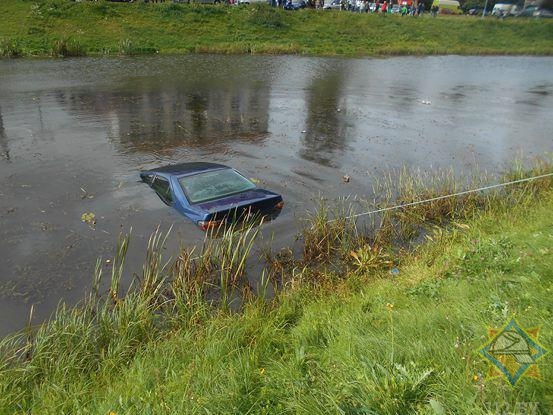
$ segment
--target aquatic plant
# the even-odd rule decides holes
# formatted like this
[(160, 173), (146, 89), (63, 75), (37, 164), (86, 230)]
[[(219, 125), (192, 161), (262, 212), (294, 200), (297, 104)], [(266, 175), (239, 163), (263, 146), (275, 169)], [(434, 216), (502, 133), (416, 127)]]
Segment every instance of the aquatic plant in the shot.
[(6, 38), (0, 38), (0, 57), (16, 58), (22, 56), (22, 50), (17, 41), (12, 39)]
[[(374, 181), (373, 193), (379, 196), (373, 200), (337, 200), (331, 209), (326, 201), (321, 200), (314, 211), (308, 214), (301, 235), (303, 243), (303, 255), (301, 260), (302, 264), (341, 263), (345, 257), (357, 268), (370, 268), (369, 264), (373, 263), (393, 265), (387, 258), (389, 249), (406, 247), (440, 227), (461, 223), (479, 212), (529, 201), (538, 194), (550, 188), (553, 181), (551, 176), (527, 182), (517, 183), (503, 187), (493, 187), (482, 191), (466, 192), (471, 189), (485, 188), (493, 183), (491, 177), (484, 172), (475, 171), (470, 177), (459, 178), (452, 170), (424, 173), (404, 168)], [(535, 161), (531, 168), (524, 168), (518, 163), (504, 175), (494, 178), (494, 182), (508, 182), (525, 177), (539, 176), (553, 170), (551, 161), (547, 157)], [(274, 255), (266, 254), (274, 268), (283, 268)]]
[(156, 48), (148, 46), (137, 46), (134, 42), (127, 38), (123, 40), (119, 43), (119, 53), (123, 55), (134, 56), (132, 55), (152, 54), (158, 52)]
[(119, 44), (119, 52), (124, 55), (132, 55), (137, 53), (137, 52), (131, 40), (129, 39), (123, 39)]
[[(150, 238), (142, 273), (125, 290), (122, 283), (130, 235), (120, 235), (108, 282), (103, 280), (104, 261), (97, 261), (90, 294), (83, 303), (73, 308), (62, 304), (49, 322), (0, 340), (0, 413), (36, 413), (89, 411), (99, 413), (135, 413), (146, 407), (160, 413), (167, 404), (173, 413), (210, 411), (219, 414), (229, 408), (243, 413), (328, 412), (337, 407), (344, 412), (390, 413), (441, 412), (462, 408), (463, 413), (484, 413), (486, 399), (499, 399), (505, 391), (499, 387), (474, 389), (469, 380), (486, 370), (484, 364), (471, 359), (478, 330), (484, 332), (486, 324), (502, 324), (505, 313), (517, 310), (537, 318), (545, 315), (550, 282), (543, 278), (549, 269), (550, 236), (537, 224), (550, 222), (552, 178), (545, 178), (498, 190), (492, 199), (483, 194), (476, 199), (429, 209), (444, 214), (443, 226), (426, 231), (431, 243), (409, 255), (392, 244), (378, 246), (367, 242), (376, 238), (380, 228), (368, 228), (350, 223), (351, 209), (322, 207), (310, 220), (306, 236), (313, 247), (296, 259), (289, 250), (272, 255), (273, 265), (281, 266), (282, 290), (272, 302), (247, 294), (246, 264), (260, 228), (235, 225), (206, 237), (201, 251), (183, 249), (174, 264), (162, 257), (167, 235), (156, 231)], [(515, 399), (541, 399), (549, 392), (546, 386), (518, 388)], [(427, 212), (413, 217), (391, 217), (391, 222), (420, 220)], [(544, 160), (536, 169), (551, 173), (551, 164)], [(413, 181), (408, 184), (404, 194), (414, 198)], [(262, 290), (267, 290), (269, 273), (263, 273)], [(392, 266), (401, 268), (401, 274), (388, 272)], [(240, 314), (233, 302), (241, 297)], [(520, 281), (524, 281), (524, 295), (519, 295)], [(522, 170), (509, 177), (523, 177)], [(536, 174), (530, 168), (523, 176)]]
[(346, 200), (340, 200), (332, 207), (328, 207), (328, 202), (320, 197), (314, 211), (308, 212), (302, 232), (303, 244), (303, 260), (307, 262), (329, 260), (336, 256), (344, 256), (344, 252), (349, 252), (349, 248), (353, 246), (352, 243), (360, 238), (355, 220), (348, 219), (352, 213), (352, 207)]
[(64, 57), (75, 57), (86, 56), (86, 50), (84, 46), (77, 40), (70, 38), (63, 38), (54, 41), (51, 48), (51, 56), (63, 58)]
[(195, 256), (196, 248), (181, 248), (179, 256), (174, 264), (171, 288), (173, 298), (180, 298), (188, 303), (192, 302), (203, 301), (208, 293), (218, 292), (219, 298), (218, 304), (226, 311), (231, 305), (232, 301), (236, 299), (237, 289), (241, 294), (251, 291), (246, 274), (246, 263), (259, 232), (259, 221), (236, 222), (211, 229), (206, 235), (200, 252)]

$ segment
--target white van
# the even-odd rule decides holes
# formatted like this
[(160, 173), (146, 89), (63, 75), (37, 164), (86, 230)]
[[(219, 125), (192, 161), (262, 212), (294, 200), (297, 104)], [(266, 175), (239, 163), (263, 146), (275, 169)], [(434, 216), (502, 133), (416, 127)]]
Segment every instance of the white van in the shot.
[(511, 15), (515, 14), (519, 10), (518, 9), (517, 5), (508, 3), (498, 3), (496, 4), (495, 4), (492, 10), (491, 14), (498, 17)]

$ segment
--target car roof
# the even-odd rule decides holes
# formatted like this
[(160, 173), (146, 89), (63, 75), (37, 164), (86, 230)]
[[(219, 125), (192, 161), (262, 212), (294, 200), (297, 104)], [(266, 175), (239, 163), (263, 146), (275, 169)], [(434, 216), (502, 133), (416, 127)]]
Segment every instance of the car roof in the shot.
[(180, 176), (189, 174), (193, 174), (205, 171), (220, 169), (230, 169), (230, 167), (223, 165), (215, 163), (203, 162), (190, 162), (186, 163), (182, 163), (164, 166), (148, 170), (142, 173), (163, 173)]

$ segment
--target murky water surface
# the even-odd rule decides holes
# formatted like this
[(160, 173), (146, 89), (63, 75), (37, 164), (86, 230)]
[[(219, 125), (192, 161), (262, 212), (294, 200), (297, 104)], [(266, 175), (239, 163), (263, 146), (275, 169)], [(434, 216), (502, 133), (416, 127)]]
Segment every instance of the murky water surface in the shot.
[[(34, 61), (0, 61), (0, 335), (22, 328), (34, 303), (36, 322), (48, 317), (60, 300), (75, 302), (86, 292), (97, 257), (111, 258), (118, 233), (132, 228), (133, 237), (128, 259), (129, 274), (140, 271), (147, 238), (158, 225), (164, 230), (174, 225), (167, 253), (175, 253), (179, 243), (193, 244), (202, 240), (203, 234), (192, 224), (162, 203), (147, 186), (138, 182), (138, 171), (170, 163), (188, 161), (213, 161), (235, 166), (247, 176), (260, 180), (263, 186), (283, 194), (287, 204), (281, 216), (264, 227), (265, 235), (274, 235), (275, 244), (290, 244), (298, 229), (298, 222), (319, 192), (331, 198), (352, 194), (369, 195), (373, 177), (404, 165), (427, 170), (452, 166), (460, 172), (472, 170), (476, 166), (499, 172), (516, 155), (531, 156), (553, 151), (553, 58), (449, 57), (376, 59), (329, 59), (290, 57), (185, 56)], [(82, 213), (93, 212), (98, 220), (94, 230), (81, 221)], [(351, 176), (349, 184), (341, 182), (344, 174)]]

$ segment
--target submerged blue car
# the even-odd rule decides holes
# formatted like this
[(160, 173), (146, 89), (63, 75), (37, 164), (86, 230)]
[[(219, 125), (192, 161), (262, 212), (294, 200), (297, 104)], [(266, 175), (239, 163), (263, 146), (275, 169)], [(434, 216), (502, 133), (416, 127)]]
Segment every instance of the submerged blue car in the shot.
[(225, 223), (245, 218), (253, 214), (266, 215), (276, 217), (284, 205), (282, 196), (276, 193), (259, 188), (251, 181), (232, 168), (220, 164), (201, 162), (192, 162), (161, 167), (141, 172), (140, 176), (143, 182), (148, 183), (165, 204), (173, 207), (196, 224), (203, 230), (216, 228)]

